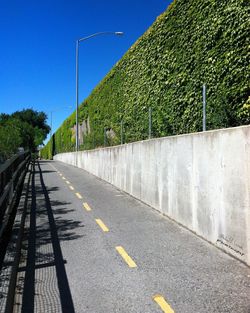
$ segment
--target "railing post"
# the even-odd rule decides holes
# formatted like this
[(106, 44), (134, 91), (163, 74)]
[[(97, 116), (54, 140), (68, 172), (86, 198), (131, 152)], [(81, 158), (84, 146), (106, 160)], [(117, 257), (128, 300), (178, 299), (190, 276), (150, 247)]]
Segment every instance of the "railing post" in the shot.
[(153, 108), (149, 107), (149, 126), (148, 130), (149, 128), (149, 133), (148, 138), (151, 139), (152, 133), (152, 109)]
[(123, 143), (123, 120), (121, 120), (120, 130), (121, 132), (121, 146)]
[(203, 131), (206, 131), (206, 86), (207, 85), (203, 84)]
[(104, 147), (105, 147), (107, 143), (106, 144), (107, 139), (106, 134), (106, 127), (104, 127)]

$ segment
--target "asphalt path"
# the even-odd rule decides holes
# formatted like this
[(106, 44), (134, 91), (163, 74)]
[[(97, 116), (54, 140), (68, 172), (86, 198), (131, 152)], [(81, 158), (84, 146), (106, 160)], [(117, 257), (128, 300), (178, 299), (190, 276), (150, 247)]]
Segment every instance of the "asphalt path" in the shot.
[(70, 292), (71, 309), (59, 309), (64, 312), (115, 313), (149, 313), (153, 312), (182, 313), (236, 313), (250, 313), (250, 271), (248, 267), (164, 216), (155, 210), (109, 184), (78, 168), (55, 161), (41, 161), (42, 180), (47, 191), (47, 199), (45, 206), (49, 206), (51, 210), (47, 219), (50, 226), (56, 225), (54, 233), (50, 235), (54, 244), (52, 248), (63, 261), (54, 274), (58, 279), (62, 270), (63, 279), (60, 283), (67, 286), (66, 291), (62, 288), (61, 296), (56, 298), (62, 300), (64, 293)]

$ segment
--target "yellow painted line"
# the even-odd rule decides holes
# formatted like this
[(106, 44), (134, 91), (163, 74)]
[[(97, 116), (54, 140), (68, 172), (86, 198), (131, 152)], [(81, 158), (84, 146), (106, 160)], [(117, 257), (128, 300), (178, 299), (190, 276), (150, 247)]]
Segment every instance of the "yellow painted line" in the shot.
[(123, 247), (119, 246), (117, 246), (116, 249), (120, 255), (121, 255), (124, 260), (128, 265), (128, 266), (132, 268), (137, 267), (136, 263), (132, 260), (132, 259), (127, 253), (124, 249)]
[(95, 219), (96, 222), (104, 232), (108, 232), (109, 230), (107, 226), (105, 225), (101, 219)]
[(72, 190), (74, 190), (74, 187), (70, 185), (69, 188)]
[(70, 182), (68, 181), (65, 182), (68, 184), (70, 184)]
[(164, 313), (174, 313), (174, 311), (166, 301), (162, 295), (155, 295), (153, 298), (153, 299), (160, 307)]
[(64, 177), (61, 178), (64, 180), (66, 180), (66, 178)]
[(80, 193), (75, 193), (78, 198), (81, 199), (82, 199), (82, 197)]
[(91, 211), (91, 207), (87, 204), (89, 203), (83, 203), (83, 205), (86, 210), (87, 211)]

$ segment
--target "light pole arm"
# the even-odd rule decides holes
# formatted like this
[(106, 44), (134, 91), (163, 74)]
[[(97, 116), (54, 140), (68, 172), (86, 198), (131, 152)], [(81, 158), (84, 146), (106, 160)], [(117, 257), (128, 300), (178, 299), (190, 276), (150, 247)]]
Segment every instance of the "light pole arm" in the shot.
[(76, 41), (80, 42), (86, 40), (99, 35), (116, 35), (120, 36), (123, 35), (123, 32), (109, 32), (105, 31), (107, 32), (98, 32), (88, 36), (81, 38)]
[(78, 107), (79, 89), (79, 47), (80, 42), (84, 41), (93, 37), (101, 35), (116, 35), (120, 36), (123, 35), (123, 32), (109, 32), (105, 31), (107, 32), (98, 32), (88, 36), (76, 40), (76, 153), (79, 149), (79, 136), (78, 113)]

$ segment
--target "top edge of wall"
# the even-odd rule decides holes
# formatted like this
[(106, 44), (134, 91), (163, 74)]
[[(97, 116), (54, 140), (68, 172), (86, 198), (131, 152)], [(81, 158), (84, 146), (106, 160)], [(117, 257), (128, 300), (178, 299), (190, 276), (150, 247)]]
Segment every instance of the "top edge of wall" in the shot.
[[(148, 139), (136, 141), (134, 142), (126, 143), (118, 145), (103, 147), (96, 148), (94, 149), (77, 151), (79, 152), (83, 152), (96, 151), (106, 149), (111, 149), (124, 146), (136, 144), (136, 143), (149, 142), (163, 140), (176, 138), (192, 136), (208, 136), (212, 133), (217, 133), (221, 132), (222, 133), (229, 132), (241, 129), (250, 128), (250, 124), (248, 125), (234, 127), (224, 128), (212, 130), (202, 131), (200, 132), (188, 133), (177, 135), (167, 136), (163, 137), (159, 137)], [(76, 151), (72, 151), (70, 152), (58, 153), (60, 154), (73, 153)]]

